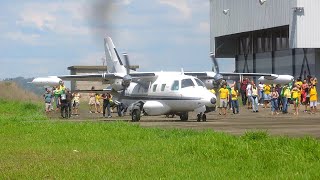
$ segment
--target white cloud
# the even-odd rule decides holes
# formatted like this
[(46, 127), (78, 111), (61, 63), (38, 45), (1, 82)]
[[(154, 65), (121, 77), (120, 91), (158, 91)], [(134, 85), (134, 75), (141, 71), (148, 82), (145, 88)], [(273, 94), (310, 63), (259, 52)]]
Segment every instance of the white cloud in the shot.
[(40, 39), (40, 35), (36, 34), (27, 34), (20, 32), (9, 32), (5, 34), (4, 37), (14, 41), (17, 41), (32, 45), (38, 45), (43, 44), (39, 41)]
[(161, 4), (164, 4), (176, 9), (177, 10), (182, 14), (183, 18), (188, 19), (186, 18), (190, 18), (192, 14), (192, 10), (190, 6), (190, 5), (187, 0), (159, 0), (160, 5)]
[(210, 30), (210, 26), (209, 22), (200, 22), (198, 28), (198, 32), (201, 33), (205, 33), (209, 35)]
[(32, 10), (32, 9), (28, 9), (21, 13), (20, 18), (16, 23), (18, 25), (31, 27), (33, 26), (42, 31), (46, 30), (47, 29), (52, 29), (54, 25), (56, 22), (56, 17), (46, 12), (38, 12)]
[[(82, 58), (78, 58), (80, 59), (76, 65), (101, 65), (103, 64), (102, 59), (102, 58), (106, 59), (105, 58), (104, 52), (94, 52), (90, 54), (89, 54)], [(102, 42), (101, 45), (103, 45)]]
[(35, 28), (41, 31), (51, 31), (59, 34), (70, 35), (70, 34), (79, 35), (88, 33), (87, 27), (83, 24), (86, 18), (83, 7), (83, 3), (79, 2), (52, 2), (50, 3), (28, 3), (24, 5), (19, 15), (19, 19), (15, 22), (18, 26)]

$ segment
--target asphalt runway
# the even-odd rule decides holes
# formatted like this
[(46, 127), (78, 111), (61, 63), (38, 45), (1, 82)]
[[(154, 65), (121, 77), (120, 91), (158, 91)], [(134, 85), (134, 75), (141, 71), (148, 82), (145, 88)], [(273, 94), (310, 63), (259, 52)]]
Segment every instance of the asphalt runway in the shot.
[[(320, 113), (315, 114), (311, 114), (307, 112), (303, 112), (304, 107), (300, 106), (300, 111), (298, 116), (294, 115), (293, 112), (292, 107), (289, 108), (289, 113), (287, 114), (271, 115), (271, 112), (270, 108), (265, 109), (259, 106), (259, 112), (253, 112), (251, 110), (241, 106), (239, 114), (233, 114), (231, 110), (228, 110), (227, 115), (221, 115), (217, 112), (211, 112), (207, 114), (207, 122), (196, 122), (196, 113), (189, 113), (189, 121), (181, 121), (177, 115), (173, 118), (168, 118), (164, 116), (142, 116), (140, 122), (131, 122), (134, 124), (138, 124), (142, 127), (172, 128), (174, 128), (201, 130), (211, 129), (215, 131), (231, 133), (231, 134), (240, 135), (247, 131), (265, 130), (272, 135), (281, 135), (297, 137), (306, 136), (310, 136), (318, 138), (320, 137)], [(103, 118), (101, 114), (85, 112), (81, 112), (79, 116), (74, 116), (65, 121), (100, 121), (104, 122), (125, 121), (131, 121), (131, 116), (118, 117), (116, 113), (112, 113), (113, 118)], [(57, 112), (50, 116), (53, 117), (59, 117)]]

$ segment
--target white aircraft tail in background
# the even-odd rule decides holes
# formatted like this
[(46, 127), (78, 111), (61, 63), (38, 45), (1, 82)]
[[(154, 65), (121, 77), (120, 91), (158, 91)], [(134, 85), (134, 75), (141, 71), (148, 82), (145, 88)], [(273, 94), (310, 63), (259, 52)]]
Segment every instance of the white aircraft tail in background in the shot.
[(112, 39), (110, 37), (106, 37), (105, 39), (104, 37), (104, 44), (106, 59), (107, 65), (107, 69), (109, 73), (121, 73), (125, 74), (126, 73), (126, 69), (116, 49), (116, 48), (113, 43)]

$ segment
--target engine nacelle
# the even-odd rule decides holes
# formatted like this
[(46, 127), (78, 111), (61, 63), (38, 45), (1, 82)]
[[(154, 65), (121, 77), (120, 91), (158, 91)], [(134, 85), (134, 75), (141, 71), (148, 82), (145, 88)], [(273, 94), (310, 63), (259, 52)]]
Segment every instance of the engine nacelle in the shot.
[(124, 79), (117, 79), (113, 81), (115, 82), (111, 83), (112, 88), (117, 91), (119, 91), (125, 89), (130, 86), (132, 79), (130, 75), (126, 75), (122, 78)]
[(35, 78), (31, 83), (37, 86), (43, 86), (43, 87), (47, 86), (49, 87), (58, 86), (60, 81), (62, 81), (61, 79), (55, 76), (52, 76), (48, 77), (43, 77)]
[(147, 101), (143, 106), (144, 112), (148, 115), (154, 116), (155, 115), (161, 115), (169, 113), (170, 109), (170, 107), (165, 104), (162, 103), (158, 101)]
[(260, 82), (262, 82), (268, 84), (287, 84), (294, 81), (294, 77), (290, 75), (276, 75), (272, 76), (262, 76), (257, 80)]
[(124, 90), (122, 89), (124, 88), (122, 84), (123, 82), (123, 80), (121, 79), (117, 79), (115, 80), (111, 83), (110, 84), (110, 85), (112, 88), (113, 89), (116, 91)]
[(211, 79), (206, 79), (208, 80), (204, 80), (204, 83), (207, 89), (211, 89), (215, 88), (216, 84), (215, 86), (215, 80)]

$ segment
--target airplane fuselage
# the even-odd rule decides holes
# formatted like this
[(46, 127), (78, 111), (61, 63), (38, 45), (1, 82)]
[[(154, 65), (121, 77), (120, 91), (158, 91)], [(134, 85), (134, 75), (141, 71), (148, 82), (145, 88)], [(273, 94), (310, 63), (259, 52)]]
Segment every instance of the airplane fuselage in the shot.
[(130, 86), (126, 89), (124, 95), (120, 95), (121, 102), (122, 102), (128, 106), (133, 103), (139, 101), (144, 102), (143, 108), (144, 112), (148, 115), (159, 115), (173, 113), (187, 112), (197, 110), (205, 112), (206, 107), (213, 107), (216, 102), (216, 96), (210, 92), (208, 90), (205, 86), (202, 81), (197, 78), (190, 76), (184, 75), (180, 73), (170, 73), (162, 72), (157, 74), (157, 79), (153, 81), (141, 83), (131, 82)]

